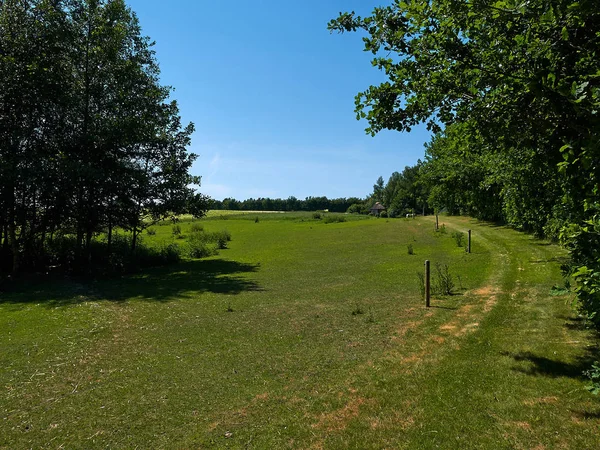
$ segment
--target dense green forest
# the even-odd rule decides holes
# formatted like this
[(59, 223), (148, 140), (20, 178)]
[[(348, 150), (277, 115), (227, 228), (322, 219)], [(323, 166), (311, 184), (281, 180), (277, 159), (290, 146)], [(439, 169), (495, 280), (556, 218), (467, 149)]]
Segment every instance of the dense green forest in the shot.
[(324, 196), (316, 197), (310, 196), (303, 200), (291, 196), (287, 199), (275, 198), (277, 199), (266, 198), (252, 198), (240, 201), (233, 198), (226, 198), (221, 201), (215, 200), (211, 200), (211, 209), (222, 210), (259, 211), (307, 211), (328, 210), (332, 212), (346, 212), (351, 205), (362, 202), (360, 198), (343, 198), (329, 199)]
[(393, 2), (391, 6), (376, 8), (369, 17), (361, 17), (351, 12), (342, 13), (328, 24), (330, 31), (361, 32), (364, 36), (364, 50), (373, 53), (372, 64), (386, 75), (387, 81), (367, 88), (356, 96), (356, 116), (368, 122), (367, 133), (374, 134), (384, 129), (407, 131), (418, 124), (426, 123), (435, 136), (426, 146), (426, 157), (419, 174), (429, 188), (428, 201), (430, 206), (483, 219), (501, 220), (517, 228), (558, 240), (570, 250), (571, 262), (564, 270), (576, 280), (576, 290), (583, 313), (596, 324), (600, 324), (600, 54), (600, 12), (596, 1), (546, 0), (518, 1), (415, 0)]
[[(30, 270), (45, 270), (50, 266), (66, 265), (81, 269), (93, 263), (92, 258), (110, 260), (114, 228), (131, 231), (130, 251), (135, 252), (139, 232), (153, 222), (185, 212), (200, 216), (207, 207), (207, 198), (195, 191), (200, 179), (188, 173), (195, 156), (187, 152), (194, 125), (182, 126), (176, 102), (170, 99), (171, 88), (159, 84), (159, 69), (149, 38), (142, 36), (137, 18), (122, 0), (2, 0), (0, 7), (0, 274)], [(94, 237), (101, 233), (105, 236), (100, 252), (92, 252)]]

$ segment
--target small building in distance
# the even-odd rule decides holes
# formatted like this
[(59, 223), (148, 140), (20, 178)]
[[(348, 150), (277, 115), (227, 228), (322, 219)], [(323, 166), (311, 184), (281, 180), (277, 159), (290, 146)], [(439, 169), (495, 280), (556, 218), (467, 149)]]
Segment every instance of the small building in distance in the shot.
[(370, 209), (371, 213), (377, 217), (381, 214), (381, 212), (386, 210), (386, 209), (380, 202), (376, 202), (374, 206)]

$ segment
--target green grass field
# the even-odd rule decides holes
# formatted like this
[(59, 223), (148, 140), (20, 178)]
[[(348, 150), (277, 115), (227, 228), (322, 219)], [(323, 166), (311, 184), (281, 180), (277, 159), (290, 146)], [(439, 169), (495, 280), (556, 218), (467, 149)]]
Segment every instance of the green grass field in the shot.
[[(22, 285), (16, 292), (0, 294), (0, 448), (315, 448), (496, 448), (503, 449), (600, 448), (600, 404), (585, 389), (584, 371), (597, 356), (597, 340), (572, 313), (568, 296), (551, 296), (551, 286), (562, 283), (559, 267), (565, 254), (561, 249), (508, 229), (461, 218), (443, 218), (449, 232), (434, 233), (432, 218), (385, 220), (345, 216), (346, 223), (325, 223), (307, 214), (213, 215), (199, 221), (186, 220), (180, 224), (184, 237), (193, 223), (201, 223), (207, 231), (229, 230), (233, 240), (218, 256), (151, 270), (121, 279), (88, 282), (68, 280)], [(434, 297), (431, 308), (425, 309), (416, 278), (426, 259), (447, 264), (456, 281), (455, 296)], [(146, 243), (186, 242), (173, 236), (171, 225), (155, 226), (156, 235), (143, 234)], [(473, 229), (473, 254), (466, 254), (451, 237), (451, 231)]]

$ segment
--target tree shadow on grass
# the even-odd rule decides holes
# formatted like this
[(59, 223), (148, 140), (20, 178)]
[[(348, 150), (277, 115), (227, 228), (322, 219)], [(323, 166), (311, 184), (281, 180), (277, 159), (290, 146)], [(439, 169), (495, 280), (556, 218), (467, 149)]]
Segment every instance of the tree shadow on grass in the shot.
[(19, 284), (10, 292), (0, 294), (0, 304), (24, 305), (29, 304), (40, 304), (50, 307), (66, 306), (89, 301), (103, 301), (122, 302), (128, 300), (157, 301), (162, 302), (189, 298), (204, 293), (235, 295), (245, 292), (262, 290), (258, 284), (244, 275), (259, 270), (260, 264), (250, 264), (221, 259), (185, 261), (174, 265), (149, 269), (137, 274), (115, 279), (107, 279), (92, 281), (80, 279), (43, 280)]
[(586, 354), (578, 358), (573, 362), (568, 362), (537, 355), (531, 352), (518, 352), (520, 353), (500, 352), (504, 356), (512, 357), (516, 362), (523, 363), (518, 366), (512, 368), (512, 370), (525, 374), (533, 376), (542, 376), (552, 378), (566, 377), (570, 378), (586, 380), (588, 379), (584, 372), (590, 369), (593, 362), (599, 359), (600, 353), (597, 349), (590, 349)]

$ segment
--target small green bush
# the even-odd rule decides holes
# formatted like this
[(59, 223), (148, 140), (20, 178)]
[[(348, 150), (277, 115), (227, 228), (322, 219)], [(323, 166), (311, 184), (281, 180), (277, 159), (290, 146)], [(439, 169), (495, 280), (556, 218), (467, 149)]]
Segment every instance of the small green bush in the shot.
[(196, 233), (204, 231), (204, 226), (201, 224), (195, 223), (191, 225), (190, 230), (192, 233)]
[(407, 248), (408, 255), (413, 255), (414, 253), (413, 245), (408, 243)]
[(453, 237), (458, 247), (462, 247), (464, 243), (464, 238), (465, 234), (462, 232), (457, 232), (459, 231), (452, 233), (452, 237)]
[(152, 236), (156, 235), (156, 230), (152, 228), (148, 228), (146, 231), (148, 235)]
[(453, 278), (449, 271), (448, 265), (437, 262), (435, 265), (435, 274), (432, 281), (432, 292), (439, 295), (452, 295), (455, 286)]
[(347, 209), (347, 213), (352, 214), (364, 214), (364, 205), (358, 203), (354, 203)]
[(189, 257), (194, 258), (201, 258), (211, 256), (216, 254), (216, 250), (213, 246), (209, 245), (209, 240), (207, 234), (202, 232), (196, 232), (190, 234), (187, 244), (187, 253)]
[(388, 213), (385, 211), (381, 211), (379, 215), (379, 217), (384, 218), (388, 218)]
[(177, 236), (181, 235), (181, 228), (180, 226), (176, 224), (177, 225), (173, 225), (172, 230), (172, 234), (173, 236)]
[(312, 214), (312, 218), (314, 219), (321, 220), (322, 218), (321, 213), (317, 212), (315, 212)]
[(439, 232), (442, 234), (446, 234), (447, 232), (447, 230), (445, 224), (442, 224), (439, 228)]

